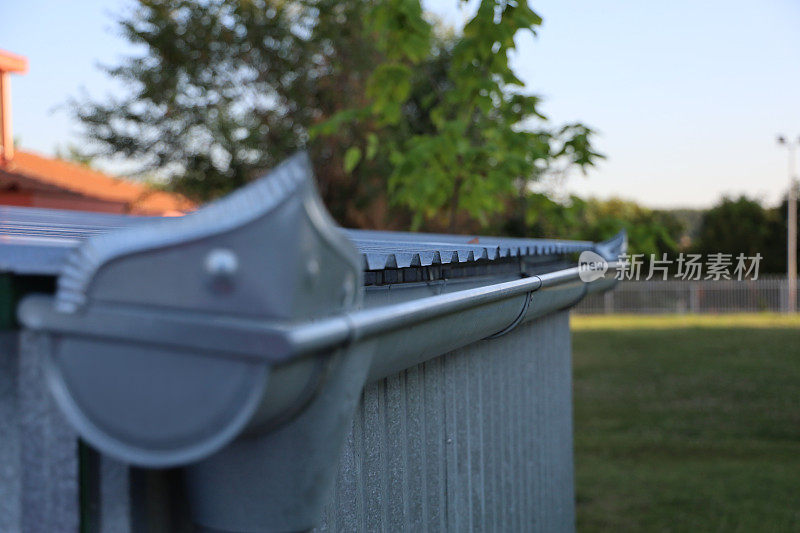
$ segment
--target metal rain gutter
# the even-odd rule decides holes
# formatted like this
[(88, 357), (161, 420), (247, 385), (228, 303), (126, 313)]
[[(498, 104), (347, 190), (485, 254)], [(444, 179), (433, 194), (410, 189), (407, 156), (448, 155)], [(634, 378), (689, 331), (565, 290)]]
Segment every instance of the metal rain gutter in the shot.
[[(581, 267), (569, 266), (498, 282), (475, 281), (479, 286), (452, 284), (449, 292), (410, 299), (397, 289), (388, 297), (377, 288), (364, 288), (362, 256), (326, 213), (314, 189), (310, 163), (303, 153), (284, 162), (263, 179), (189, 216), (148, 222), (91, 237), (69, 254), (55, 297), (32, 295), (21, 302), (18, 312), (22, 325), (46, 338), (49, 355), (45, 364), (50, 388), (65, 416), (84, 439), (105, 453), (125, 462), (148, 468), (183, 467), (195, 522), (204, 527), (230, 531), (306, 530), (316, 525), (335, 476), (338, 457), (364, 385), (465, 345), (508, 332), (522, 322), (574, 305), (586, 294), (614, 286), (613, 263), (626, 246), (624, 234), (593, 248), (611, 267), (588, 284), (580, 280)], [(418, 290), (430, 284), (410, 284)]]

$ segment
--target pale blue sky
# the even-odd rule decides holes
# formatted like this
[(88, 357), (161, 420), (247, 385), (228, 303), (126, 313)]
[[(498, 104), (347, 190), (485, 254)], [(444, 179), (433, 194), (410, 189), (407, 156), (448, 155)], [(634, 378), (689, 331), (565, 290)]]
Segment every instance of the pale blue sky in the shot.
[[(800, 134), (800, 3), (796, 0), (765, 0), (757, 2), (738, 0), (675, 0), (671, 2), (578, 0), (534, 0), (530, 3), (545, 19), (537, 39), (523, 37), (514, 64), (529, 90), (545, 97), (544, 111), (556, 122), (581, 120), (599, 130), (598, 146), (609, 158), (587, 177), (572, 176), (565, 187), (582, 195), (621, 196), (652, 206), (708, 206), (724, 194), (746, 193), (774, 203), (787, 184), (786, 151), (775, 146), (775, 133)], [(131, 51), (115, 33), (114, 16), (131, 3), (125, 0), (84, 0), (76, 2), (29, 0), (25, 2), (4, 2), (0, 9), (0, 47), (30, 57), (30, 73), (13, 78), (15, 136), (21, 137), (23, 147), (49, 153), (69, 141), (76, 142), (77, 127), (59, 106), (84, 87), (99, 96), (119, 89), (96, 68), (97, 62), (110, 62)], [(424, 3), (450, 23), (457, 24), (464, 18), (456, 0), (429, 0)]]

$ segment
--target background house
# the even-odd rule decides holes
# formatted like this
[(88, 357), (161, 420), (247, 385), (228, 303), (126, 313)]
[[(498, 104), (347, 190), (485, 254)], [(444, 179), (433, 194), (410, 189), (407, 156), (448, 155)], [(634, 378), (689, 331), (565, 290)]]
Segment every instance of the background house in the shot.
[(0, 50), (0, 205), (7, 205), (146, 215), (162, 216), (179, 215), (194, 209), (195, 204), (183, 196), (158, 190), (145, 184), (116, 178), (76, 163), (48, 157), (26, 151), (15, 150), (12, 132), (10, 78), (10, 73), (23, 73), (27, 71), (27, 60), (23, 57)]

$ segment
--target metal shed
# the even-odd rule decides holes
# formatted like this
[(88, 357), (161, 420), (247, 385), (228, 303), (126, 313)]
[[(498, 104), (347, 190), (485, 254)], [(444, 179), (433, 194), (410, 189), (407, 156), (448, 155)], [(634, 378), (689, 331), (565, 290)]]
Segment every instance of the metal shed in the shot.
[(137, 531), (462, 530), (571, 531), (574, 527), (569, 309), (589, 293), (611, 289), (615, 283), (612, 267), (583, 282), (576, 255), (590, 250), (612, 265), (625, 246), (624, 233), (605, 243), (343, 230), (333, 223), (317, 197), (307, 156), (299, 153), (251, 185), (184, 218), (161, 219), (15, 208), (0, 208), (0, 266), (4, 305), (0, 383), (0, 469), (0, 531)]

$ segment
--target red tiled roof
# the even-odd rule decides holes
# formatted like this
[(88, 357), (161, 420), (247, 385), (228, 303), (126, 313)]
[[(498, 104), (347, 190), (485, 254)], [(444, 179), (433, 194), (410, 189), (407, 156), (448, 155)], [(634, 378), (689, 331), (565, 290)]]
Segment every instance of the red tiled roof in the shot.
[(0, 172), (16, 175), (88, 197), (127, 204), (129, 212), (135, 214), (178, 214), (193, 210), (198, 206), (194, 203), (181, 195), (157, 190), (144, 184), (112, 177), (103, 173), (75, 163), (46, 157), (26, 151), (16, 151), (12, 159), (4, 164), (0, 164)]

